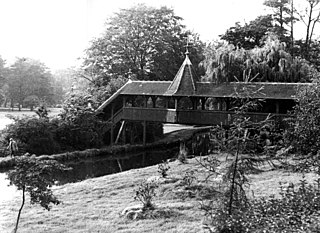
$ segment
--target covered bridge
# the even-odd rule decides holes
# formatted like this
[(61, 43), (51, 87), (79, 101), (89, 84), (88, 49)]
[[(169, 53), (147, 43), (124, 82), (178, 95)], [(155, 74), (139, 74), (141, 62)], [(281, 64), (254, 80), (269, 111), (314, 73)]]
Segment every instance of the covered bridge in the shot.
[(240, 93), (246, 91), (251, 93), (250, 97), (257, 99), (264, 99), (262, 106), (255, 112), (249, 112), (248, 115), (254, 121), (264, 120), (269, 113), (279, 118), (283, 118), (286, 114), (295, 104), (295, 96), (297, 87), (311, 84), (293, 83), (243, 82), (231, 82), (218, 84), (211, 82), (198, 82), (192, 66), (192, 64), (187, 54), (181, 67), (172, 81), (129, 81), (101, 105), (97, 110), (109, 124), (111, 144), (118, 141), (121, 132), (127, 121), (138, 121), (142, 123), (144, 129), (143, 142), (146, 143), (146, 122), (157, 122), (196, 125), (215, 125), (217, 124), (228, 125), (230, 118), (234, 113), (231, 109), (232, 98), (236, 98), (235, 93)]

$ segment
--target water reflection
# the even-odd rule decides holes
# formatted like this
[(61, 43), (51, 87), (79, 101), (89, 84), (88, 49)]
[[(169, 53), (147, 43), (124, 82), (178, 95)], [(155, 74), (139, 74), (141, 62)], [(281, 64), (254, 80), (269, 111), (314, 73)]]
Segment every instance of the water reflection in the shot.
[(80, 161), (76, 162), (64, 163), (73, 169), (71, 170), (59, 175), (58, 179), (60, 184), (80, 181), (88, 178), (97, 177), (137, 168), (140, 168), (153, 165), (158, 164), (165, 160), (175, 157), (179, 149), (175, 148), (174, 149), (158, 151), (148, 151), (135, 154), (127, 154), (105, 158), (101, 157), (95, 157)]

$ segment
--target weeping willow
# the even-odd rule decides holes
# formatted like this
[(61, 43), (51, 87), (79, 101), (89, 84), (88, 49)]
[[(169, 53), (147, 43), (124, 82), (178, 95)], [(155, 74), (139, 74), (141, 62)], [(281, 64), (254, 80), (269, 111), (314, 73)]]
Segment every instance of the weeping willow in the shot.
[(209, 44), (205, 51), (205, 58), (201, 65), (205, 68), (206, 72), (205, 76), (201, 80), (218, 83), (226, 82), (251, 80), (257, 82), (311, 82), (315, 69), (309, 65), (307, 61), (298, 57), (294, 58), (286, 51), (286, 44), (273, 36), (268, 36), (262, 47), (258, 47), (248, 50), (229, 44)]

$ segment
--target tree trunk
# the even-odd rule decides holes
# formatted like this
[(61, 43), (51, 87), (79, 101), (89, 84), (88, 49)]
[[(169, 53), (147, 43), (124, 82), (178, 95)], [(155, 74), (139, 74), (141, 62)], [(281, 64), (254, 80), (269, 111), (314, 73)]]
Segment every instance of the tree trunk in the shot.
[(232, 180), (230, 194), (229, 204), (229, 208), (228, 212), (230, 216), (232, 213), (232, 207), (234, 199), (233, 197), (234, 193), (236, 179), (237, 170), (237, 166), (239, 155), (239, 149), (240, 145), (239, 140), (238, 138), (237, 145), (237, 150), (236, 154), (235, 163), (234, 167)]
[(22, 190), (23, 192), (22, 199), (22, 203), (20, 208), (19, 211), (17, 218), (16, 225), (13, 232), (16, 233), (18, 229), (18, 226), (20, 218), (21, 213), (25, 203), (25, 188), (24, 186)]
[(293, 1), (295, 0), (291, 0), (291, 36), (290, 34), (291, 38), (291, 52), (292, 58), (294, 54), (293, 55), (294, 48), (293, 50), (294, 46), (294, 38), (293, 34), (294, 28), (293, 30), (294, 18), (294, 5)]

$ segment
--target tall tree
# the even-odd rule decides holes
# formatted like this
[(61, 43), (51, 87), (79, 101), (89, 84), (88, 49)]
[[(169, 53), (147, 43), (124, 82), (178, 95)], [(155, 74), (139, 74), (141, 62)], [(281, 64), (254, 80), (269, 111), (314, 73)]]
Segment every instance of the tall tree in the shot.
[(0, 55), (0, 106), (3, 102), (5, 104), (6, 102), (7, 88), (6, 81), (7, 83), (8, 69), (6, 66), (6, 62)]
[(306, 28), (306, 32), (304, 44), (302, 50), (302, 56), (307, 59), (311, 58), (310, 57), (310, 50), (314, 33), (315, 28), (316, 26), (320, 21), (320, 0), (306, 0), (307, 6), (302, 10), (295, 10), (298, 15), (301, 21), (305, 24)]
[(176, 16), (173, 10), (166, 7), (162, 7), (158, 9), (139, 4), (128, 9), (123, 9), (107, 20), (106, 25), (106, 30), (103, 36), (93, 41), (91, 45), (86, 52), (86, 57), (84, 63), (84, 68), (87, 75), (92, 77), (93, 83), (98, 86), (106, 86), (112, 78), (124, 77), (127, 78), (130, 76), (140, 80), (172, 80), (183, 60), (185, 51), (186, 37), (192, 37), (194, 43), (191, 52), (190, 56), (195, 65), (202, 60), (201, 55), (202, 44), (197, 36), (185, 30), (185, 26), (181, 24), (182, 18)]
[(294, 5), (293, 0), (265, 0), (263, 4), (271, 8), (273, 12), (273, 17), (275, 25), (274, 26), (274, 31), (278, 35), (280, 40), (287, 43), (289, 47), (290, 50), (292, 50), (294, 43), (293, 29), (294, 29), (293, 25), (298, 19), (299, 18), (295, 17), (294, 10)]
[(8, 89), (11, 100), (12, 106), (15, 102), (19, 104), (19, 109), (23, 104), (23, 100), (27, 97), (33, 95), (37, 96), (38, 98), (50, 103), (53, 101), (52, 96), (52, 87), (51, 82), (52, 76), (44, 64), (38, 61), (28, 58), (18, 58), (15, 63), (11, 66), (9, 70), (8, 85)]
[(260, 46), (262, 41), (264, 37), (266, 37), (268, 33), (272, 32), (273, 24), (273, 20), (272, 15), (266, 15), (264, 16), (258, 16), (255, 20), (251, 21), (243, 26), (238, 22), (232, 27), (227, 30), (225, 34), (221, 35), (220, 34), (220, 38), (235, 46), (241, 47), (245, 49), (251, 49), (256, 46)]
[(310, 82), (314, 76), (315, 70), (304, 59), (298, 58), (292, 58), (290, 54), (286, 51), (285, 43), (283, 43), (275, 36), (270, 35), (264, 42), (263, 47), (256, 47), (252, 49), (237, 48), (233, 45), (227, 44), (210, 45), (206, 50), (205, 57), (201, 64), (206, 68), (206, 75), (202, 78), (207, 81), (220, 82), (236, 81), (238, 80), (243, 81), (247, 80), (275, 82)]

